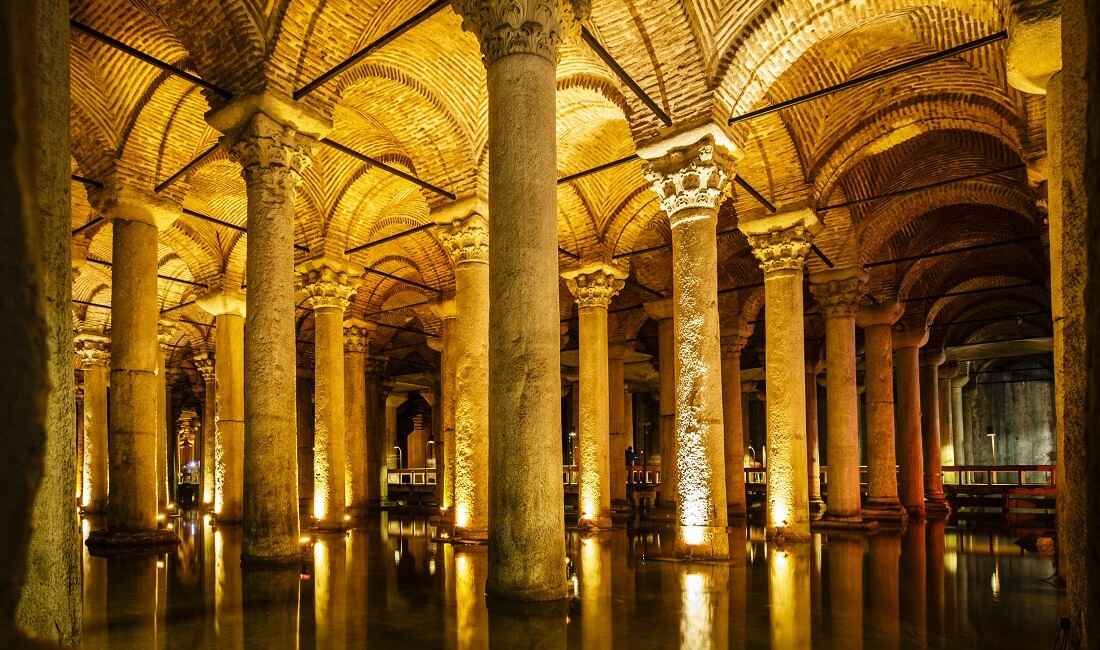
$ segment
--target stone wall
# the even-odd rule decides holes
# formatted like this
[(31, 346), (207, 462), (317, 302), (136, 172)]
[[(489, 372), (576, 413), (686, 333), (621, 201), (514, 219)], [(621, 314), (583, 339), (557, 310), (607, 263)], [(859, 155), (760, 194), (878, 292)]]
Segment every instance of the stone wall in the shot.
[(1045, 381), (1032, 381), (1012, 383), (993, 383), (1010, 381), (1011, 377), (1006, 372), (981, 375), (978, 385), (972, 382), (963, 388), (963, 408), (965, 415), (965, 445), (964, 456), (969, 464), (994, 464), (993, 449), (988, 433), (995, 432), (997, 464), (1050, 464), (1054, 462), (1056, 442), (1051, 382)]

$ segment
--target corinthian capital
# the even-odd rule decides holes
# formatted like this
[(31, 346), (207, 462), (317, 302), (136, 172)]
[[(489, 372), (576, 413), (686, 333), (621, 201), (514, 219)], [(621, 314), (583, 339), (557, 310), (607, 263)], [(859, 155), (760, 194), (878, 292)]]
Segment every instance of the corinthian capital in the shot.
[(75, 351), (81, 362), (83, 368), (94, 367), (105, 367), (109, 365), (110, 359), (110, 340), (98, 330), (89, 329), (80, 331), (74, 338)]
[(623, 269), (607, 262), (593, 262), (574, 269), (566, 271), (561, 274), (574, 297), (579, 307), (607, 307), (614, 296), (618, 294), (625, 285), (624, 281), (629, 274)]
[(744, 324), (735, 328), (721, 331), (721, 353), (723, 357), (739, 356), (752, 335), (754, 329), (751, 324)]
[(590, 12), (590, 0), (451, 0), (456, 12), (461, 15), (463, 28), (475, 34), (479, 41), (484, 60), (487, 66), (508, 55), (521, 53), (538, 55), (552, 62), (557, 63), (558, 48), (563, 32), (571, 32), (577, 29), (581, 21), (586, 20)]
[(344, 349), (346, 353), (364, 353), (368, 351), (371, 336), (377, 327), (374, 323), (369, 322), (358, 319), (348, 319), (343, 322), (344, 336)]
[(760, 264), (765, 276), (775, 273), (801, 270), (806, 256), (810, 250), (811, 232), (819, 223), (812, 210), (801, 209), (776, 214), (739, 224), (739, 228), (746, 236)]
[(210, 352), (204, 352), (195, 356), (192, 361), (194, 365), (201, 375), (205, 383), (210, 384), (215, 381), (216, 371), (215, 356)]
[(810, 290), (826, 318), (854, 317), (859, 307), (859, 303), (866, 292), (868, 277), (867, 273), (857, 268), (846, 268), (827, 271), (813, 275), (811, 279)]
[(695, 217), (700, 210), (715, 214), (734, 172), (736, 148), (719, 127), (708, 125), (701, 128), (689, 130), (639, 148), (638, 154), (647, 161), (646, 178), (661, 201), (661, 206), (674, 225), (682, 220)]
[(301, 263), (297, 270), (298, 291), (308, 307), (315, 310), (328, 308), (342, 310), (346, 309), (351, 298), (355, 293), (361, 280), (361, 276), (354, 266), (342, 260), (327, 258), (318, 258)]
[(466, 216), (454, 219), (444, 226), (441, 233), (441, 240), (456, 266), (465, 263), (488, 263), (489, 239), (488, 221), (481, 214), (473, 213)]

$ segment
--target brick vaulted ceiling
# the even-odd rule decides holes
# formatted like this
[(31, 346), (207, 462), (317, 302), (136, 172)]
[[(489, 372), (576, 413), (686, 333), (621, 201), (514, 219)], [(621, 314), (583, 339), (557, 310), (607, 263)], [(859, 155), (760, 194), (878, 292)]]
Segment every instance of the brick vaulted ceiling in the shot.
[[(1035, 241), (871, 267), (874, 298), (904, 300), (980, 287), (1027, 285), (1006, 291), (907, 301), (905, 319), (914, 323), (1046, 309), (1047, 263), (1037, 239), (1044, 233), (1041, 187), (1026, 174), (1045, 165), (1043, 98), (1024, 96), (1006, 84), (1003, 41), (909, 72), (729, 127), (742, 152), (737, 172), (774, 204), (835, 205), (928, 184), (929, 190), (827, 210), (817, 246), (836, 264), (861, 264), (1034, 235)], [(707, 118), (718, 121), (1005, 29), (1003, 0), (600, 0), (586, 26), (677, 125)], [(290, 93), (426, 7), (423, 0), (73, 0), (72, 18), (237, 94), (268, 88)], [(333, 139), (459, 195), (485, 191), (488, 155), (485, 74), (475, 39), (446, 7), (302, 100), (334, 119)], [(70, 56), (72, 173), (94, 179), (114, 174), (150, 189), (218, 141), (202, 116), (221, 100), (215, 95), (73, 30)], [(296, 202), (295, 241), (313, 251), (338, 251), (426, 223), (430, 210), (447, 200), (328, 148), (320, 147)], [(584, 43), (569, 41), (561, 47), (557, 100), (558, 172), (564, 175), (633, 154), (637, 141), (656, 135), (661, 123)], [(667, 243), (671, 237), (636, 160), (559, 186), (559, 245), (579, 255), (618, 253)], [(247, 236), (186, 215), (160, 235), (160, 275), (200, 283), (243, 281)], [(246, 219), (245, 189), (238, 167), (217, 151), (165, 192), (191, 209), (243, 226)], [(449, 292), (454, 273), (436, 235), (429, 229), (352, 255), (355, 262)], [(351, 313), (434, 333), (440, 325), (425, 302), (436, 294), (378, 275), (367, 275)], [(730, 287), (757, 282), (761, 276), (739, 233), (719, 235), (720, 285)], [(629, 257), (632, 277), (650, 290), (672, 292), (668, 249)], [(73, 281), (75, 300), (110, 305), (110, 269), (90, 262)], [(172, 312), (182, 319), (180, 349), (204, 349), (209, 343), (209, 317), (193, 305)], [(755, 320), (763, 300), (758, 288), (721, 294), (722, 319)], [(735, 186), (718, 219), (720, 232), (762, 211), (755, 199)], [(93, 259), (111, 260), (111, 225), (101, 221), (73, 238)], [(190, 301), (198, 287), (166, 279), (158, 284), (163, 309)], [(73, 229), (95, 218), (84, 184), (72, 183)], [(615, 315), (613, 334), (629, 340), (642, 325), (644, 313), (625, 310)], [(109, 310), (76, 303), (73, 325), (109, 325)], [(382, 329), (379, 344), (415, 349), (419, 334)], [(611, 307), (628, 307), (655, 297), (632, 282)], [(940, 328), (941, 336), (972, 340), (979, 330)], [(938, 182), (1008, 168), (999, 174), (935, 186)], [(571, 300), (563, 294), (562, 319), (575, 313)], [(309, 338), (308, 312), (301, 311), (301, 336)], [(816, 256), (807, 263), (811, 272), (825, 268)]]

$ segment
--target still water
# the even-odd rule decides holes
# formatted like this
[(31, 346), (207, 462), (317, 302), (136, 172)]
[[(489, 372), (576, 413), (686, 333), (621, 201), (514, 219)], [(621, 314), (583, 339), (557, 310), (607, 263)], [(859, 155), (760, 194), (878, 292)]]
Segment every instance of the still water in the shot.
[[(672, 545), (671, 530), (618, 530), (593, 536), (570, 532), (567, 547), (573, 567), (575, 596), (567, 605), (519, 610), (488, 607), (482, 595), (487, 568), (487, 548), (434, 542), (435, 528), (423, 520), (398, 520), (383, 514), (368, 527), (311, 538), (312, 565), (290, 570), (257, 570), (240, 567), (241, 528), (215, 526), (193, 513), (174, 520), (183, 542), (171, 553), (145, 558), (84, 558), (84, 627), (86, 648), (402, 648), (736, 648), (1051, 648), (1057, 637), (1059, 593), (1047, 579), (1053, 571), (1051, 559), (1024, 551), (1007, 536), (947, 529), (942, 522), (912, 524), (905, 532), (857, 536), (815, 535), (813, 544), (779, 547), (765, 543), (761, 529), (743, 527), (730, 529), (732, 558), (723, 563), (685, 563), (660, 559), (663, 544)], [(97, 524), (84, 521), (85, 535)]]

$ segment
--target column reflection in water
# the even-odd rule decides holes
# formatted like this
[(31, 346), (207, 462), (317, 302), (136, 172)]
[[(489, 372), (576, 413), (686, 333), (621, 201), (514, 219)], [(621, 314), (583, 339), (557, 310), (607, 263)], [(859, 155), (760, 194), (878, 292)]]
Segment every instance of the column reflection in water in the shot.
[(243, 568), (241, 581), (244, 609), (244, 644), (250, 648), (297, 648), (299, 631), (299, 595), (300, 567), (272, 566), (248, 566)]
[(346, 556), (347, 611), (354, 612), (355, 616), (348, 616), (347, 635), (347, 647), (358, 648), (365, 646), (367, 641), (366, 621), (370, 611), (368, 580), (368, 537), (378, 533), (358, 528), (348, 531), (347, 537)]
[(905, 647), (923, 648), (927, 645), (926, 556), (925, 522), (919, 520), (915, 521), (911, 519), (903, 538), (901, 583), (904, 587), (900, 596), (902, 631)]
[(898, 649), (900, 642), (899, 595), (899, 565), (901, 549), (901, 535), (888, 532), (882, 532), (871, 536), (869, 541), (870, 547), (869, 569), (870, 605), (868, 628), (868, 636), (869, 646), (886, 649)]
[(833, 647), (839, 650), (859, 650), (863, 645), (863, 541), (861, 537), (834, 533), (829, 536), (827, 551), (829, 590), (829, 599), (830, 635)]
[(799, 649), (811, 647), (811, 621), (810, 574), (811, 564), (810, 560), (811, 544), (797, 544), (769, 545), (768, 552), (769, 582), (769, 600), (771, 608), (771, 647), (778, 650), (790, 648)]
[(487, 617), (484, 594), (487, 568), (487, 555), (484, 550), (472, 547), (455, 547), (454, 552), (454, 576), (455, 591), (457, 646), (458, 650), (484, 649), (489, 647), (489, 639), (487, 633)]
[(211, 514), (203, 514), (201, 521), (201, 560), (202, 582), (204, 617), (206, 632), (205, 639), (215, 639), (215, 623), (209, 613), (215, 611), (217, 586), (216, 569), (216, 558), (214, 538), (214, 531)]
[(681, 611), (679, 630), (680, 650), (698, 650), (723, 649), (729, 647), (729, 565), (718, 563), (690, 565), (680, 572)]
[(156, 648), (157, 586), (157, 556), (112, 558), (105, 560), (107, 567), (107, 600), (106, 604), (108, 641), (107, 646), (111, 648)]
[(242, 648), (244, 644), (244, 634), (242, 616), (242, 572), (240, 562), (242, 532), (240, 527), (230, 525), (213, 529), (214, 566), (215, 582), (214, 609), (215, 635), (219, 648)]
[(347, 586), (345, 537), (343, 533), (319, 536), (313, 547), (314, 565), (313, 569), (314, 591), (314, 606), (316, 649), (321, 650), (336, 650), (346, 647), (346, 602)]
[(743, 650), (746, 646), (749, 634), (747, 628), (748, 564), (748, 554), (749, 540), (745, 520), (731, 524), (729, 534), (730, 561), (729, 566), (729, 605), (728, 609), (729, 645), (730, 650)]
[(167, 568), (167, 558), (165, 554), (159, 552), (155, 557), (155, 590), (154, 643), (154, 647), (158, 649), (165, 648), (167, 641), (166, 625), (167, 603), (167, 585), (168, 581)]
[(611, 598), (611, 550), (607, 535), (591, 534), (579, 538), (579, 578), (580, 622), (582, 647), (588, 648), (605, 647), (609, 646), (612, 633)]
[(943, 645), (944, 622), (944, 579), (945, 539), (944, 535), (945, 521), (941, 519), (930, 519), (926, 525), (927, 589), (928, 598), (927, 605), (927, 630), (929, 645), (939, 647)]
[[(108, 648), (107, 636), (108, 602), (107, 559), (90, 555), (86, 546), (82, 542), (83, 566), (83, 630), (82, 647), (89, 650), (98, 650)], [(86, 540), (91, 530), (103, 527), (100, 518), (91, 519), (87, 518), (82, 521), (82, 540)]]

